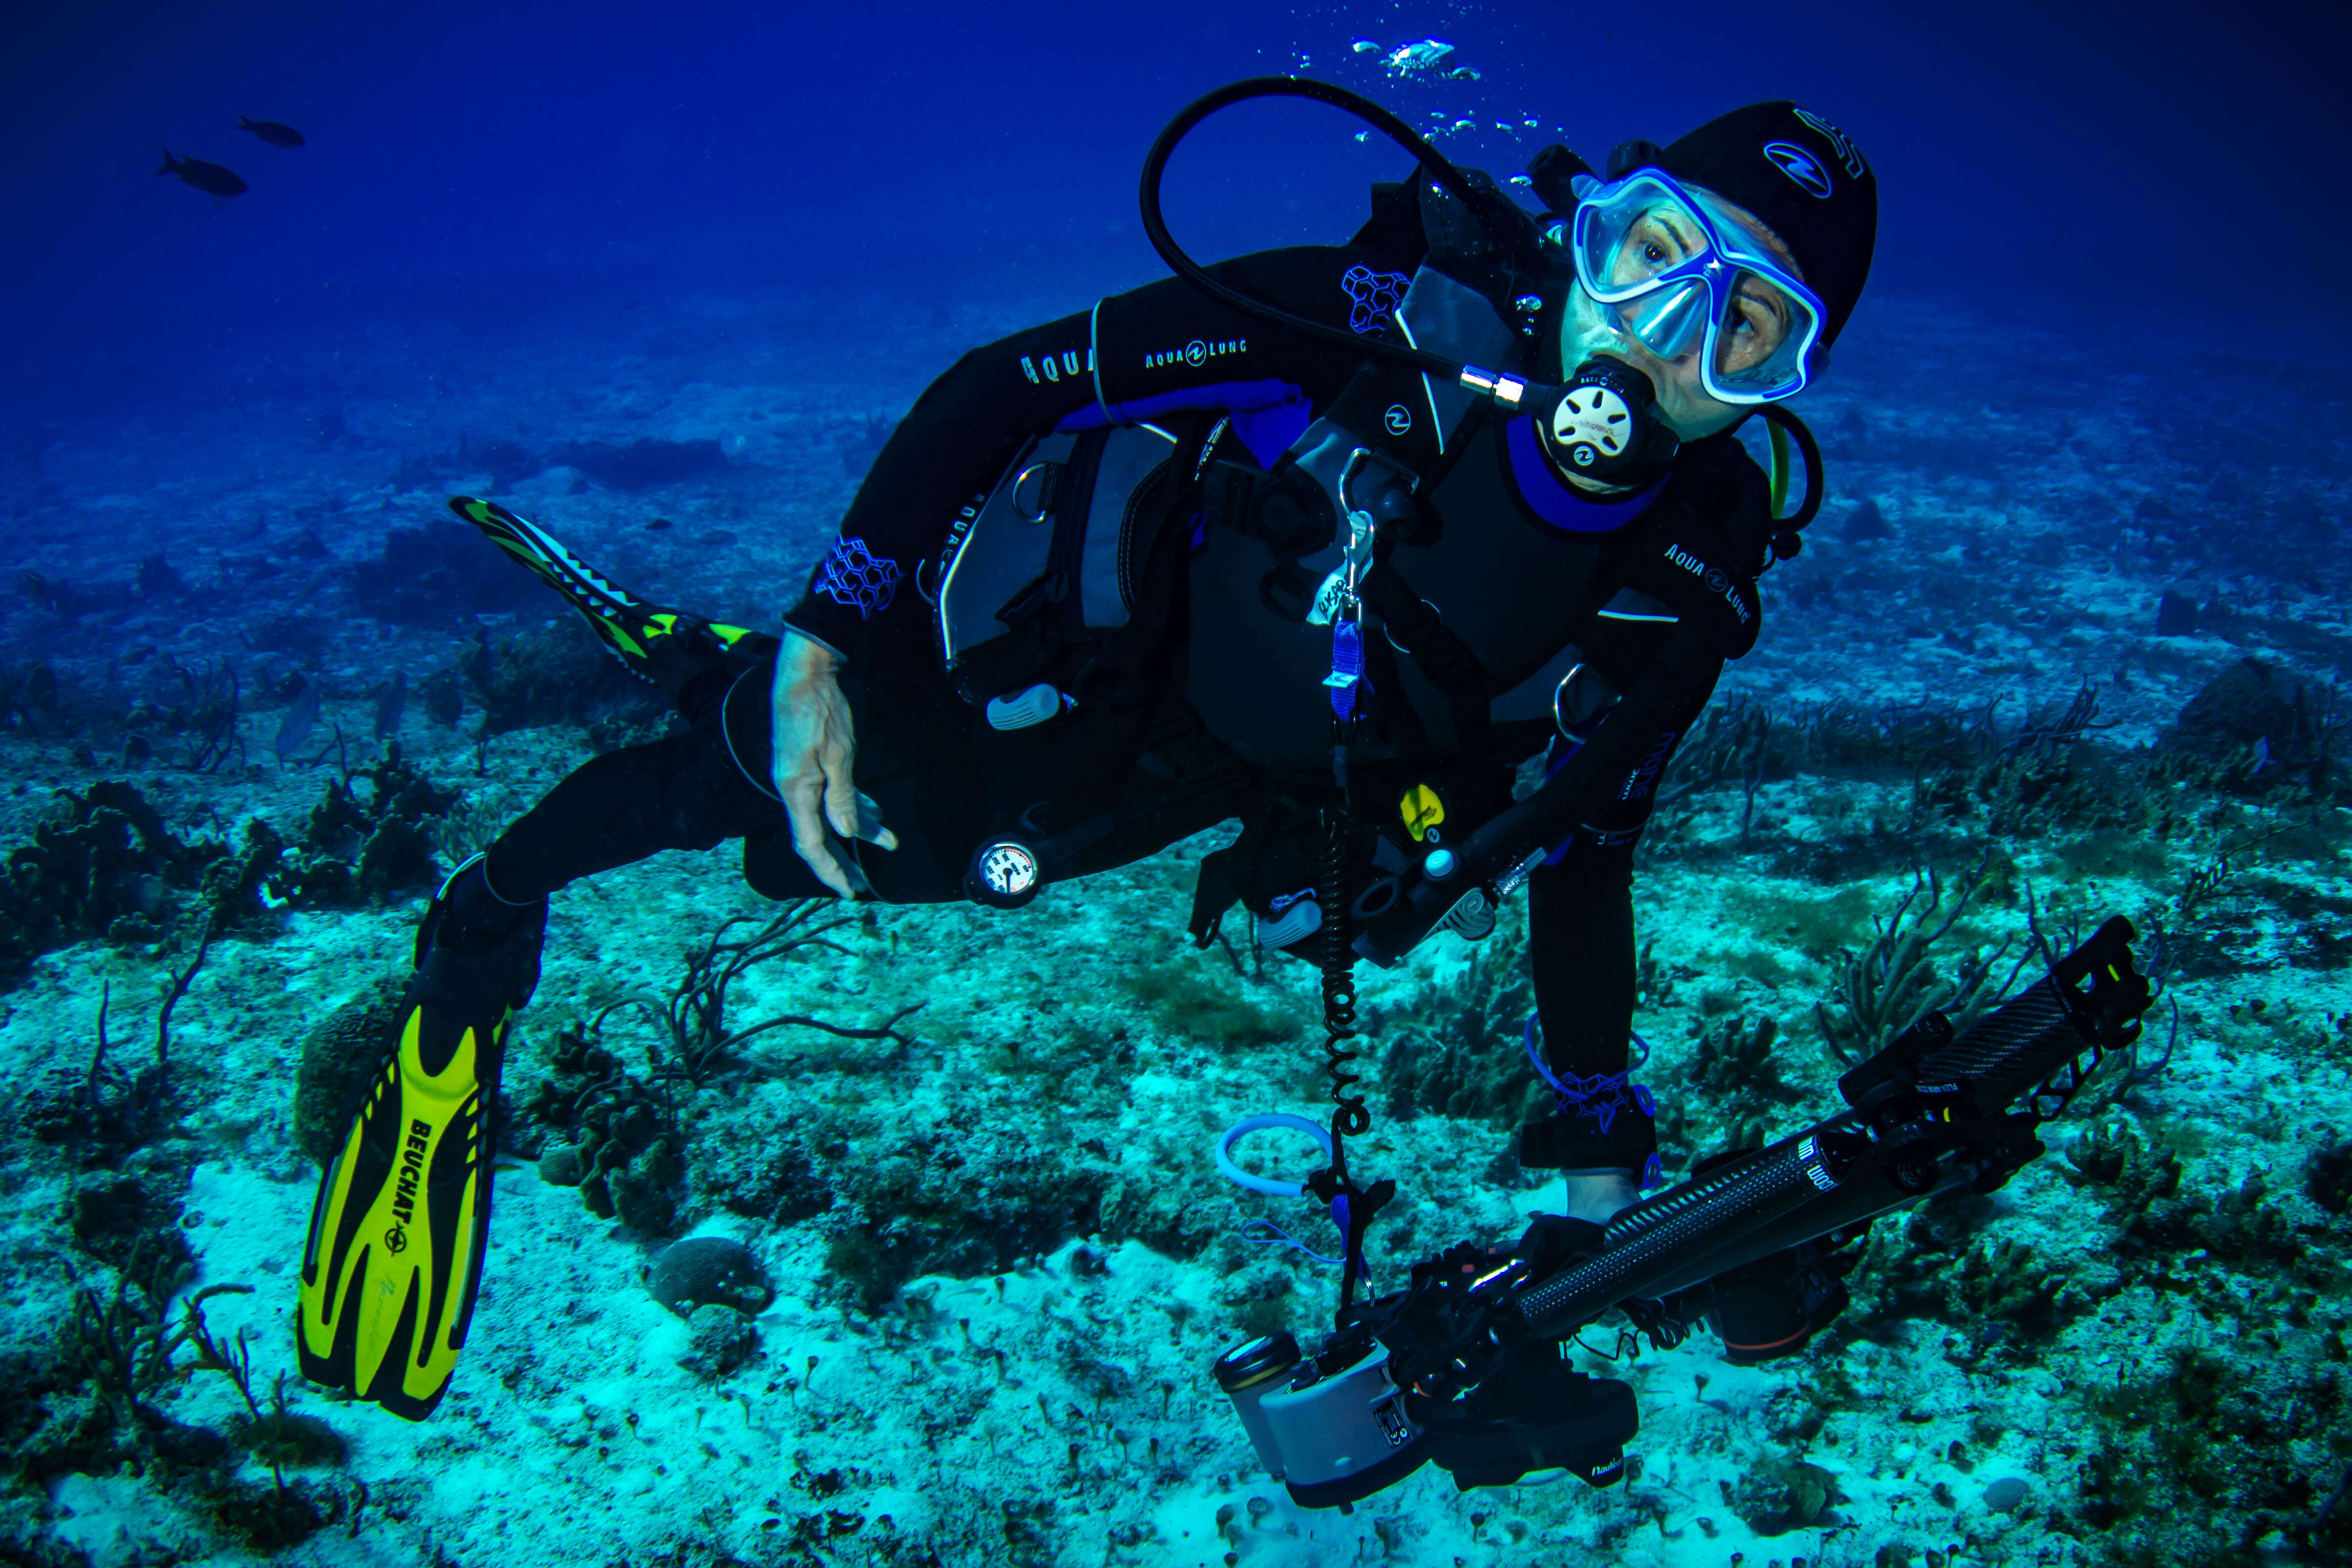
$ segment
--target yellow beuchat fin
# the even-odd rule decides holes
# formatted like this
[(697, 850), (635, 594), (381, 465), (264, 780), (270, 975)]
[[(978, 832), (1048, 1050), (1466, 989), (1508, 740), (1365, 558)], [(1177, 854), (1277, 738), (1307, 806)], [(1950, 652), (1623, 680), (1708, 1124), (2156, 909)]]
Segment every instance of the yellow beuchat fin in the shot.
[(470, 1326), (487, 1252), (495, 1132), (492, 1123), (508, 1024), (536, 986), (546, 904), (506, 906), (505, 928), (488, 941), (448, 938), (445, 915), (454, 889), (479, 864), (478, 857), (454, 872), (426, 919), (421, 963), (410, 983), (390, 1056), (355, 1114), (340, 1152), (323, 1173), (302, 1254), (296, 1336), (302, 1375), (415, 1421), (429, 1415), (446, 1393)]
[(398, 1047), (322, 1184), (304, 1258), (299, 1321), (301, 1370), (314, 1381), (338, 1385), (415, 1420), (430, 1414), (446, 1385), (464, 1340), (479, 1280), (489, 1202), (478, 1061), (498, 1041), (478, 1041), (469, 1027), (439, 1073), (427, 1069), (421, 1049), (425, 1009), (411, 1008)]

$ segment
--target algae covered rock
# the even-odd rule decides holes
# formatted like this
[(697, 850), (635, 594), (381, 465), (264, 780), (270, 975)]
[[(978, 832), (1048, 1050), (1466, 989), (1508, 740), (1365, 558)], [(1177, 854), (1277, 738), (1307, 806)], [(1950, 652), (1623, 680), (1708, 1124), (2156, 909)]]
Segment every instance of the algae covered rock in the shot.
[(352, 1120), (390, 1052), (394, 1031), (397, 1026), (402, 987), (384, 979), (364, 990), (314, 1027), (303, 1042), (296, 1079), (293, 1115), (295, 1142), (304, 1153), (323, 1165), (340, 1153)]
[(842, 1201), (829, 1214), (828, 1279), (870, 1311), (877, 1310), (908, 1280), (927, 1272), (971, 1277), (1012, 1268), (1021, 1258), (1045, 1255), (1070, 1237), (1101, 1232), (1101, 1204), (1111, 1175), (1100, 1163), (1059, 1149), (1034, 1147), (1025, 1139), (921, 1131), (860, 1150), (834, 1172)]
[(757, 1325), (734, 1309), (721, 1304), (698, 1307), (688, 1319), (692, 1336), (690, 1351), (679, 1358), (679, 1364), (705, 1379), (716, 1381), (747, 1363), (759, 1346)]
[(68, 1226), (79, 1247), (90, 1256), (122, 1270), (142, 1266), (176, 1269), (191, 1265), (194, 1256), (178, 1224), (186, 1172), (168, 1169), (140, 1173), (116, 1172), (85, 1177), (73, 1187), (65, 1210)]
[(2218, 788), (2263, 790), (2291, 779), (2303, 779), (2316, 788), (2326, 784), (2329, 761), (2325, 696), (2303, 678), (2250, 656), (2236, 662), (2209, 682), (2185, 706), (2160, 742), (2168, 752), (2202, 761)]
[(774, 1297), (764, 1270), (748, 1247), (724, 1237), (698, 1237), (678, 1241), (664, 1250), (648, 1273), (647, 1289), (656, 1300), (681, 1317), (693, 1317), (700, 1309), (715, 1305), (753, 1312), (764, 1309)]

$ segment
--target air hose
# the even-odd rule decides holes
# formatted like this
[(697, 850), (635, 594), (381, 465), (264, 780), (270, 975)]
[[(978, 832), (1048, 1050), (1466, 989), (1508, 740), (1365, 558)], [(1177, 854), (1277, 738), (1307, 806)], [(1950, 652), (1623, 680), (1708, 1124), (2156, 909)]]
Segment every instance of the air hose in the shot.
[[(1296, 331), (1381, 357), (1486, 396), (1514, 411), (1531, 405), (1529, 384), (1521, 378), (1466, 364), (1427, 351), (1356, 333), (1298, 315), (1253, 297), (1219, 280), (1184, 252), (1171, 234), (1162, 213), (1161, 188), (1166, 164), (1186, 135), (1210, 116), (1236, 103), (1262, 98), (1297, 98), (1338, 107), (1379, 131), (1418, 161), (1422, 174), (1464, 203), (1486, 233), (1508, 252), (1524, 249), (1527, 216), (1500, 194), (1476, 186), (1437, 149), (1398, 117), (1365, 97), (1334, 84), (1295, 77), (1261, 77), (1236, 81), (1205, 94), (1180, 111), (1163, 129), (1146, 155), (1141, 176), (1139, 205), (1145, 231), (1155, 250), (1177, 275), (1227, 306)], [(1497, 207), (1509, 209), (1507, 224)]]

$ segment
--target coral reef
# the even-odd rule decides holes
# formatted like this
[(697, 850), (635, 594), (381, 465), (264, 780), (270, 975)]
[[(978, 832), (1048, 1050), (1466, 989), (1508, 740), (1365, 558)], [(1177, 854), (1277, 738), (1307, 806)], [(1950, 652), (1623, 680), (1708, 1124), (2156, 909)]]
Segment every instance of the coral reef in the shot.
[(159, 813), (133, 785), (121, 781), (100, 781), (79, 792), (59, 791), (51, 812), (35, 826), (31, 840), (8, 851), (0, 877), (0, 985), (20, 981), (31, 958), (70, 943), (99, 937), (119, 944), (156, 942), (177, 917), (173, 894), (194, 892), (226, 849), (215, 844), (185, 844), (169, 830)]
[(1029, 1147), (1016, 1135), (909, 1131), (837, 1169), (841, 1203), (825, 1216), (831, 1237), (825, 1259), (834, 1283), (866, 1311), (877, 1310), (905, 1282), (929, 1272), (966, 1276), (1003, 1271), (1023, 1258), (1047, 1252), (1069, 1237), (1097, 1232), (1109, 1175), (1102, 1168)]
[(1429, 1112), (1507, 1130), (1525, 1121), (1542, 1090), (1521, 1047), (1522, 1030), (1535, 1005), (1526, 960), (1527, 940), (1525, 913), (1514, 910), (1485, 942), (1472, 945), (1458, 987), (1425, 994), (1422, 1006), (1408, 1014), (1376, 1012), (1368, 1021), (1375, 1037), (1385, 1032), (1390, 1042), (1380, 1061), (1380, 1077), (1392, 1113)]
[(649, 686), (633, 679), (607, 652), (570, 625), (493, 640), (480, 636), (459, 659), (458, 668), (480, 708), (477, 740), (552, 724), (570, 724), (592, 734), (602, 749), (659, 733), (667, 718), (667, 710)]
[(688, 1318), (691, 1340), (689, 1351), (680, 1358), (680, 1364), (703, 1380), (716, 1382), (748, 1363), (761, 1343), (758, 1329), (743, 1313), (730, 1306), (714, 1304), (696, 1308)]
[(1298, 1023), (1244, 996), (1236, 975), (1227, 979), (1210, 963), (1189, 956), (1138, 968), (1119, 982), (1164, 1032), (1215, 1043), (1233, 1049), (1245, 1049), (1291, 1038), (1298, 1029)]
[(1988, 953), (1980, 947), (1966, 955), (1947, 974), (1937, 972), (1933, 949), (1954, 931), (1985, 886), (1991, 860), (1990, 851), (1956, 889), (1948, 905), (1941, 876), (1931, 868), (1916, 874), (1912, 887), (1883, 915), (1873, 918), (1876, 937), (1843, 966), (1835, 1002), (1816, 1004), (1815, 1017), (1822, 1037), (1840, 1062), (1852, 1066), (1870, 1057), (1931, 1012), (1943, 1012), (1960, 1026), (2006, 992), (2007, 984), (1988, 984), (2011, 943), (2005, 940)]
[(326, 907), (376, 901), (433, 883), (439, 876), (432, 857), (432, 821), (446, 813), (458, 800), (458, 793), (433, 783), (404, 758), (397, 742), (387, 742), (382, 760), (349, 776), (332, 779), (303, 824), (299, 851), (278, 868), (279, 896), (303, 907)]
[(680, 1184), (686, 1173), (675, 1097), (668, 1083), (649, 1084), (626, 1071), (619, 1058), (576, 1026), (562, 1031), (547, 1060), (548, 1076), (536, 1084), (519, 1110), (527, 1126), (509, 1135), (520, 1148), (551, 1136), (557, 1140), (538, 1155), (541, 1177), (553, 1184), (578, 1187), (590, 1211), (647, 1236), (669, 1235), (679, 1216)]
[(1702, 1098), (1719, 1100), (1759, 1100), (1774, 1104), (1794, 1104), (1806, 1098), (1806, 1089), (1787, 1079), (1779, 1021), (1768, 1016), (1757, 1020), (1751, 1028), (1744, 1016), (1735, 1015), (1707, 1026), (1699, 1037), (1685, 1077)]
[(379, 556), (350, 565), (345, 574), (346, 588), (357, 611), (373, 619), (399, 626), (442, 628), (479, 615), (540, 606), (545, 590), (527, 573), (486, 542), (476, 529), (443, 517), (416, 527), (395, 527), (388, 531)]

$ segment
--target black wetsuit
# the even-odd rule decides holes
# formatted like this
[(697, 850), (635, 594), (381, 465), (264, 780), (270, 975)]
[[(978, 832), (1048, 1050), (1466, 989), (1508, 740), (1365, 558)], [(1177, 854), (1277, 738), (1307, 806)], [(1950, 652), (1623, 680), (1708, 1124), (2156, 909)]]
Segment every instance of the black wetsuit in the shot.
[[(1013, 826), (1052, 833), (1096, 811), (1113, 824), (1056, 876), (1119, 865), (1230, 817), (1294, 830), (1335, 798), (1321, 670), (1330, 635), (1251, 602), (1280, 549), (1218, 536), (1196, 515), (1189, 571), (1162, 639), (1134, 665), (1116, 701), (1087, 704), (1039, 730), (996, 733), (943, 669), (935, 601), (961, 526), (1027, 443), (1104, 402), (1124, 406), (1223, 384), (1283, 382), (1318, 415), (1356, 381), (1365, 355), (1244, 316), (1171, 279), (967, 353), (919, 397), (875, 462), (789, 625), (838, 650), (856, 727), (856, 776), (901, 844), (859, 856), (878, 896), (894, 902), (961, 899), (967, 861), (982, 837)], [(1366, 728), (1366, 776), (1386, 787), (1475, 738), (1476, 764), (1450, 786), (1487, 812), (1507, 802), (1509, 770), (1554, 741), (1550, 669), (1530, 665), (1570, 596), (1609, 563), (1613, 522), (1543, 517), (1531, 479), (1515, 478), (1505, 427), (1480, 416), (1426, 492), (1429, 521), (1385, 558), (1444, 623), (1488, 695), (1516, 689), (1522, 712), (1485, 722), (1387, 639), (1368, 638), (1384, 721)], [(771, 898), (819, 894), (766, 780), (769, 661), (727, 680), (707, 676), (679, 695), (689, 732), (597, 757), (562, 782), (490, 849), (490, 879), (507, 898), (529, 897), (664, 848), (706, 848), (741, 837), (746, 879)], [(1662, 732), (1646, 763), (1529, 882), (1532, 976), (1554, 1070), (1593, 1079), (1624, 1073), (1636, 983), (1631, 860), (1656, 774), (1706, 696), (1703, 690)], [(1422, 257), (1360, 240), (1353, 247), (1281, 249), (1224, 262), (1218, 274), (1246, 292), (1341, 329), (1383, 331), (1379, 289), (1410, 277)], [(1656, 505), (1677, 504), (1762, 557), (1764, 478), (1731, 439), (1694, 443)], [(1637, 666), (1658, 621), (1637, 603), (1601, 628), (1618, 671)], [(1550, 310), (1527, 336), (1530, 374), (1559, 376)], [(1591, 1164), (1574, 1138), (1529, 1148), (1530, 1164)], [(1235, 692), (1270, 702), (1255, 721), (1220, 711)]]

